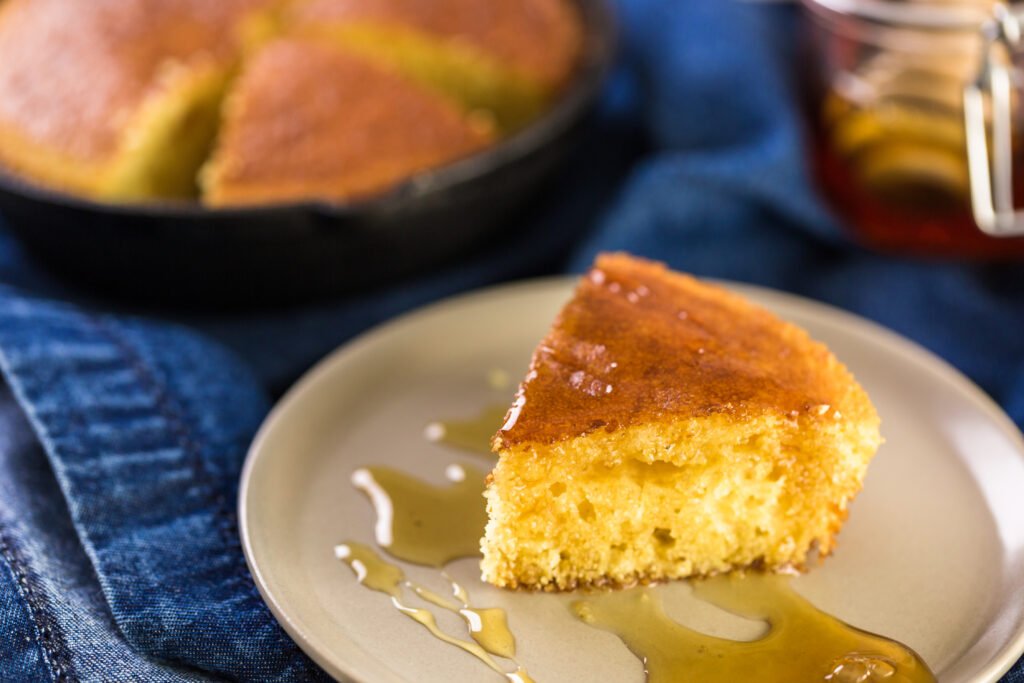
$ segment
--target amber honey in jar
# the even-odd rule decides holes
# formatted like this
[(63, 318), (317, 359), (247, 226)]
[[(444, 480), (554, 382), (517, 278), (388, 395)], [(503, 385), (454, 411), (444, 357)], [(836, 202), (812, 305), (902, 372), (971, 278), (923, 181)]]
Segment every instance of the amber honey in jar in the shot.
[(1024, 204), (1024, 146), (1018, 133), (1024, 131), (1017, 93), (1022, 84), (1017, 68), (1016, 19), (1012, 9), (981, 2), (912, 2), (905, 0), (804, 0), (809, 51), (807, 82), (814, 171), (826, 195), (862, 242), (881, 250), (970, 259), (994, 260), (1024, 258), (1024, 220), (1018, 220), (1015, 208)]

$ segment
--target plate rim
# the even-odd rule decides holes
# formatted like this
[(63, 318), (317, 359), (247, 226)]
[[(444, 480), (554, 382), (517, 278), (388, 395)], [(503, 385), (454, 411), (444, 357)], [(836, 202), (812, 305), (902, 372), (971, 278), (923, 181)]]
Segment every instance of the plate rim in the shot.
[[(247, 514), (252, 476), (268, 436), (291, 404), (297, 402), (318, 383), (332, 374), (332, 368), (345, 358), (375, 344), (378, 338), (413, 325), (446, 309), (458, 308), (477, 300), (533, 290), (564, 289), (568, 295), (581, 275), (575, 274), (533, 278), (471, 290), (419, 307), (376, 325), (342, 343), (305, 371), (276, 402), (261, 423), (248, 449), (240, 475), (237, 508), (239, 536), (246, 563), (259, 593), (277, 621), (303, 652), (332, 676), (342, 675), (354, 681), (369, 682), (361, 667), (339, 667), (315, 647), (311, 637), (288, 613), (276, 597), (257, 563)], [(974, 403), (1013, 442), (1020, 457), (1024, 461), (1024, 434), (996, 401), (956, 367), (919, 343), (874, 321), (831, 304), (804, 296), (756, 284), (716, 278), (700, 278), (746, 296), (752, 294), (761, 300), (789, 307), (802, 307), (846, 332), (873, 337), (890, 352), (941, 379)], [(1016, 631), (974, 676), (975, 680), (995, 683), (1024, 655), (1024, 620)], [(403, 683), (403, 678), (390, 674), (384, 677), (375, 672), (372, 680)], [(362, 653), (352, 650), (358, 660)]]

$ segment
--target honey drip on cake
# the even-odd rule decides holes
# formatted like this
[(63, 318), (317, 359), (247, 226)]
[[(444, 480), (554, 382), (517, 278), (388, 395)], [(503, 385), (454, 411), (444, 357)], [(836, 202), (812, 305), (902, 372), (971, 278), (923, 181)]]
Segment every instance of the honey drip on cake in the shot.
[[(446, 469), (446, 477), (452, 484), (437, 486), (393, 469), (382, 467), (361, 468), (352, 474), (352, 484), (368, 496), (376, 512), (375, 535), (377, 543), (389, 554), (399, 559), (440, 569), (454, 559), (479, 555), (479, 542), (487, 519), (483, 502), (484, 472), (451, 464)], [(369, 589), (389, 595), (395, 609), (423, 626), (435, 637), (472, 655), (513, 683), (533, 683), (533, 679), (515, 660), (515, 639), (509, 628), (504, 609), (473, 607), (466, 589), (441, 572), (450, 587), (451, 597), (444, 596), (407, 579), (401, 567), (386, 560), (366, 545), (349, 542), (336, 546), (335, 555), (355, 572), (359, 583)], [(428, 608), (411, 606), (402, 600), (406, 589), (426, 603), (459, 615), (465, 624), (470, 640), (453, 636), (440, 629), (434, 613)], [(509, 673), (495, 660), (495, 656), (511, 660), (516, 668)]]
[[(491, 655), (512, 659), (515, 651), (514, 639), (508, 628), (503, 610), (492, 608), (473, 608), (468, 603), (468, 595), (462, 587), (450, 580), (453, 595), (459, 602), (453, 601), (408, 580), (400, 567), (385, 560), (372, 549), (363, 544), (352, 542), (336, 546), (334, 555), (352, 569), (361, 585), (389, 596), (395, 609), (423, 626), (437, 639), (464, 650), (513, 683), (535, 683), (525, 670), (517, 664), (514, 671), (506, 671)], [(435, 614), (428, 609), (415, 607), (403, 602), (403, 589), (409, 589), (426, 602), (459, 615), (466, 622), (472, 641), (448, 635), (438, 626)]]
[(856, 629), (814, 607), (791, 589), (787, 578), (776, 575), (722, 576), (692, 583), (696, 596), (737, 615), (767, 622), (768, 632), (753, 641), (736, 641), (704, 634), (681, 625), (667, 616), (656, 591), (643, 589), (597, 594), (572, 604), (573, 612), (584, 622), (617, 635), (643, 663), (648, 683), (677, 683), (681, 681), (700, 681), (704, 683), (728, 683), (747, 680), (765, 683), (817, 682), (826, 683), (935, 683), (935, 677), (917, 654), (898, 642)]
[(486, 407), (475, 417), (464, 419), (439, 420), (428, 424), (424, 431), (424, 435), (429, 441), (442, 444), (463, 451), (493, 459), (490, 442), (492, 437), (505, 420), (508, 409), (507, 402)]

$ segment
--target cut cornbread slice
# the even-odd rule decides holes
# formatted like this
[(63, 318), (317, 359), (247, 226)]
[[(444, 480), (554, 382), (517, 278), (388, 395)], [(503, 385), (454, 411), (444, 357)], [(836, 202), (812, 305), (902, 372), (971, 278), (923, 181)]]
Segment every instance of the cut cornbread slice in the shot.
[(436, 88), (470, 109), (486, 110), (506, 130), (517, 128), (533, 118), (568, 79), (578, 59), (583, 40), (581, 21), (574, 6), (565, 0), (455, 0), (310, 0), (296, 4), (290, 13), (291, 30), (307, 35), (316, 35), (340, 42), (348, 49), (395, 68), (426, 85)]
[(499, 586), (554, 590), (711, 574), (751, 566), (774, 569), (803, 566), (812, 547), (828, 554), (880, 441), (878, 417), (865, 392), (825, 346), (810, 339), (805, 332), (725, 290), (669, 270), (659, 264), (620, 254), (600, 256), (535, 352), (505, 424), (492, 440), (499, 457), (486, 491), (489, 520), (482, 543), (484, 579)]
[(246, 38), (246, 24), (274, 3), (270, 0), (141, 0), (12, 0), (0, 6), (0, 166), (42, 184), (100, 199), (123, 200), (196, 196), (195, 176), (215, 134), (220, 101)]
[(364, 197), (382, 191), (420, 171), (458, 159), (488, 145), (494, 138), (490, 125), (468, 116), (441, 96), (396, 73), (333, 46), (314, 41), (283, 39), (269, 43), (248, 63), (225, 106), (224, 121), (214, 155), (201, 174), (205, 202), (214, 205), (234, 205), (317, 198), (336, 200)]

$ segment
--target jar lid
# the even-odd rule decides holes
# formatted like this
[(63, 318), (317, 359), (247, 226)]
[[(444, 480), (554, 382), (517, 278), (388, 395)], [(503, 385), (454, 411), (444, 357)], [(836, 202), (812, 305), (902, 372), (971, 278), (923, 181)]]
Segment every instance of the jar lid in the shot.
[[(943, 2), (929, 1), (924, 2), (901, 0), (803, 0), (804, 6), (818, 14), (849, 17), (888, 26), (940, 31), (978, 30), (993, 14), (994, 2), (982, 0), (960, 0)], [(1024, 11), (1019, 2), (1009, 5), (1015, 11)]]

